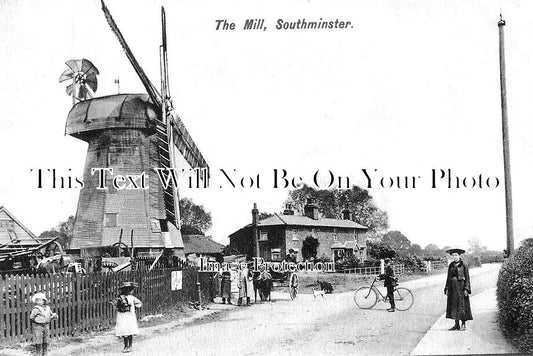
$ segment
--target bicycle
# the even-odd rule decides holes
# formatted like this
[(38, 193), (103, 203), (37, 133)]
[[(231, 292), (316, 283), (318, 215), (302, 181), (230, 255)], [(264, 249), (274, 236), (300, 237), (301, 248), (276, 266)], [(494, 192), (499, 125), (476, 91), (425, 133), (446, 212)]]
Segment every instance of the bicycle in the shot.
[[(375, 277), (370, 287), (366, 286), (361, 287), (356, 290), (354, 296), (354, 300), (357, 306), (362, 309), (370, 309), (376, 305), (378, 301), (388, 302), (387, 296), (382, 294), (379, 289), (375, 286), (375, 282), (379, 279)], [(402, 311), (408, 310), (414, 304), (414, 297), (411, 291), (404, 287), (394, 287), (394, 298), (396, 309)]]

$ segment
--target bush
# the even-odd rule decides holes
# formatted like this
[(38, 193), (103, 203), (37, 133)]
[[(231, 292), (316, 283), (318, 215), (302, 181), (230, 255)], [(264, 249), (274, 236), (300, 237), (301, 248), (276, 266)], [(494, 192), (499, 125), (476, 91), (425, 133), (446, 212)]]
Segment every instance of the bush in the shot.
[(336, 261), (335, 266), (336, 271), (342, 271), (346, 269), (358, 268), (371, 267), (380, 266), (380, 260), (374, 259), (369, 259), (362, 262), (355, 256), (351, 256), (349, 257), (340, 259)]
[(341, 271), (347, 269), (356, 268), (360, 267), (360, 263), (359, 259), (354, 256), (350, 256), (350, 257), (341, 259), (336, 261), (335, 266), (336, 271)]
[(478, 255), (467, 254), (463, 254), (462, 256), (461, 254), (461, 259), (465, 262), (467, 266), (471, 268), (474, 267), (480, 267), (482, 264), (481, 257)]
[(517, 250), (515, 254), (504, 262), (500, 270), (497, 285), (498, 319), (501, 328), (505, 336), (511, 340), (524, 352), (533, 353), (533, 244), (527, 243)]
[(495, 251), (485, 251), (481, 253), (481, 261), (483, 264), (488, 263), (503, 263), (504, 259), (504, 255), (503, 252)]
[(414, 255), (410, 257), (405, 257), (399, 258), (395, 260), (395, 264), (400, 264), (404, 266), (407, 270), (413, 272), (413, 273), (418, 272), (425, 271), (426, 265), (425, 261), (421, 258), (415, 255)]

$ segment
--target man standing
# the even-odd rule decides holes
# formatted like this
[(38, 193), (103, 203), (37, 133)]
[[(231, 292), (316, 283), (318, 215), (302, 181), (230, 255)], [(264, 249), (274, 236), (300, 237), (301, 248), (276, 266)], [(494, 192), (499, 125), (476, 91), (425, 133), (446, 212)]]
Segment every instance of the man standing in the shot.
[(387, 289), (387, 297), (390, 304), (390, 308), (386, 310), (389, 312), (395, 312), (394, 292), (394, 288), (397, 284), (397, 280), (394, 275), (394, 271), (389, 258), (384, 259), (385, 266), (384, 273), (379, 276), (379, 280), (384, 280), (384, 285)]

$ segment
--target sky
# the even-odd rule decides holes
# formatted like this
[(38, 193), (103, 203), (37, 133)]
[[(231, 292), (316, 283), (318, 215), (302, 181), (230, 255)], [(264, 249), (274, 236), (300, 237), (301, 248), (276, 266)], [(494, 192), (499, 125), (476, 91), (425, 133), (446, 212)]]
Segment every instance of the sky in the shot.
[[(533, 141), (528, 139), (533, 131), (533, 67), (533, 4), (526, 1), (268, 1), (131, 1), (107, 0), (107, 4), (130, 47), (154, 84), (159, 84), (160, 5), (166, 8), (170, 86), (175, 108), (209, 164), (213, 175), (209, 189), (180, 187), (180, 195), (191, 198), (212, 213), (213, 227), (208, 233), (218, 242), (229, 243), (228, 235), (250, 222), (254, 201), (262, 212), (281, 212), (289, 189), (273, 188), (273, 169), (283, 170), (311, 185), (315, 171), (350, 177), (350, 183), (369, 188), (363, 169), (373, 178), (369, 190), (377, 205), (388, 213), (391, 230), (399, 230), (414, 243), (467, 247), (468, 239), (476, 237), (490, 249), (504, 250), (506, 238), (497, 24), (501, 10), (506, 21), (505, 31), (515, 242), (533, 236), (533, 224), (529, 207), (533, 191)], [(73, 102), (65, 93), (66, 84), (57, 82), (69, 59), (88, 58), (99, 70), (97, 97), (117, 93), (116, 78), (120, 78), (120, 91), (125, 94), (145, 91), (105, 20), (98, 0), (30, 1), (0, 0), (0, 202), (37, 235), (76, 213), (79, 189), (38, 189), (35, 169), (54, 169), (63, 176), (82, 177), (87, 143), (64, 135), (65, 121)], [(315, 21), (319, 19), (350, 21), (353, 28), (324, 30), (276, 30), (277, 19)], [(232, 187), (219, 170), (223, 169), (237, 179), (260, 176), (260, 187)], [(380, 178), (416, 177), (416, 187), (380, 187)], [(459, 179), (476, 180), (476, 187), (448, 188), (446, 177), (440, 180), (441, 169)], [(266, 31), (242, 30), (246, 18), (265, 19)], [(235, 22), (236, 30), (216, 31), (216, 20)], [(432, 169), (437, 171), (436, 188), (432, 188)], [(499, 187), (486, 187), (487, 178), (493, 186), (498, 178)]]

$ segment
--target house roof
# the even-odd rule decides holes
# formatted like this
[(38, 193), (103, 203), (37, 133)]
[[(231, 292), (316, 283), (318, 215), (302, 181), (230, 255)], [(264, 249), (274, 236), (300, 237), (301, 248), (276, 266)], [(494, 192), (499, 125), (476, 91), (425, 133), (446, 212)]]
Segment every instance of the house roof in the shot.
[(35, 246), (39, 245), (41, 243), (33, 233), (25, 226), (11, 213), (3, 206), (0, 206), (0, 245), (6, 245)]
[(213, 238), (202, 235), (182, 235), (183, 242), (184, 246), (184, 253), (187, 254), (194, 253), (207, 254), (211, 254), (222, 253), (223, 247), (225, 246), (212, 240)]
[(341, 219), (325, 218), (313, 219), (306, 216), (298, 215), (286, 215), (274, 214), (274, 215), (265, 219), (261, 220), (258, 224), (260, 226), (265, 226), (288, 225), (299, 226), (322, 227), (364, 229), (368, 229), (367, 227), (350, 220)]

